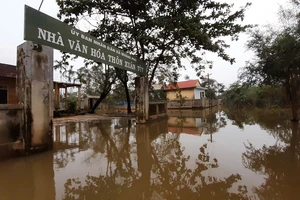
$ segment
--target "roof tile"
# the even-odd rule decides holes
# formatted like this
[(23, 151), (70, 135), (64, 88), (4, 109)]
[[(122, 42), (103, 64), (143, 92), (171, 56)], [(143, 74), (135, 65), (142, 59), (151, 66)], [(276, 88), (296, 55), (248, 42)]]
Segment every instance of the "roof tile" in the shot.
[[(192, 88), (196, 87), (196, 86), (199, 81), (200, 80), (195, 79), (197, 80), (192, 80), (177, 82), (177, 85), (179, 89), (183, 89)], [(176, 89), (176, 86), (175, 85), (170, 83), (170, 84), (165, 87), (165, 90), (169, 90)]]
[(7, 64), (0, 63), (0, 77), (15, 78), (16, 78), (16, 66)]

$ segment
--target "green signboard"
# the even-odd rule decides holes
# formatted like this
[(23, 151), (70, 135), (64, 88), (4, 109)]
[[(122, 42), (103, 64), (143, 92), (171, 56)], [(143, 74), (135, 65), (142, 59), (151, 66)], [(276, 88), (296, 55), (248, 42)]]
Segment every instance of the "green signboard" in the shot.
[(146, 68), (144, 63), (140, 60), (126, 53), (121, 50), (94, 37), (90, 35), (72, 27), (60, 21), (34, 9), (26, 5), (25, 6), (24, 40), (29, 40), (41, 44), (66, 52), (70, 53), (89, 59), (116, 67), (126, 70), (134, 72), (141, 75), (146, 75)]

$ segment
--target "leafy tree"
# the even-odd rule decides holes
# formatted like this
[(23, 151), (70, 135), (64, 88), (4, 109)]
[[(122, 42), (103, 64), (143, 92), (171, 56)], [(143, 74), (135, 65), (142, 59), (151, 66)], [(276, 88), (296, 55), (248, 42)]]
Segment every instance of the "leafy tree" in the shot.
[(238, 34), (248, 28), (248, 25), (241, 25), (238, 21), (243, 20), (245, 9), (251, 4), (247, 3), (244, 7), (234, 11), (233, 5), (225, 3), (221, 3), (211, 0), (206, 1), (200, 0), (130, 0), (88, 1), (56, 0), (60, 9), (58, 17), (70, 25), (74, 25), (82, 19), (86, 19), (90, 26), (89, 33), (94, 36), (104, 41), (112, 44), (131, 54), (136, 56), (146, 63), (147, 67), (147, 74), (150, 86), (155, 77), (155, 75), (165, 71), (172, 71), (177, 72), (179, 68), (185, 67), (181, 61), (182, 58), (188, 58), (198, 75), (211, 62), (206, 62), (202, 57), (205, 52), (211, 52), (216, 54), (225, 60), (233, 64), (234, 60), (225, 51), (229, 46), (224, 39), (229, 36), (234, 40), (238, 40)]
[(153, 102), (158, 101), (162, 101), (160, 100), (165, 101), (166, 99), (166, 92), (164, 90), (165, 85), (162, 84), (161, 89), (156, 89), (155, 91), (153, 87), (150, 88), (149, 93), (149, 100)]
[(208, 88), (206, 91), (205, 96), (209, 99), (216, 99), (216, 93), (214, 89), (212, 88)]
[(237, 108), (239, 108), (241, 103), (242, 103), (244, 98), (244, 94), (240, 87), (239, 83), (235, 82), (236, 83), (231, 84), (228, 90), (227, 89), (224, 95), (225, 99), (225, 101), (227, 104), (232, 102)]
[[(265, 32), (258, 30), (251, 32), (251, 40), (247, 43), (248, 48), (253, 50), (256, 57), (254, 61), (247, 63), (242, 72), (240, 78), (251, 84), (276, 85), (283, 85), (291, 105), (292, 115), (292, 121), (299, 121), (298, 110), (299, 108), (297, 91), (299, 90), (300, 80), (300, 37), (299, 23), (298, 22), (299, 18), (298, 11), (291, 16), (292, 12), (289, 9), (285, 10), (281, 9), (280, 17), (290, 22), (291, 23), (287, 23), (282, 20), (284, 23), (283, 29), (277, 30), (269, 29)], [(292, 4), (299, 8), (298, 0)]]
[(202, 77), (201, 76), (202, 81), (201, 86), (204, 87), (208, 88), (206, 92), (206, 97), (210, 99), (216, 99), (216, 98), (218, 95), (223, 93), (225, 88), (225, 85), (221, 83), (219, 83), (214, 79), (209, 78), (209, 76), (208, 74), (208, 78)]
[(225, 101), (225, 103), (229, 106), (234, 105), (239, 108), (253, 106), (261, 108), (263, 107), (267, 108), (276, 107), (280, 107), (282, 108), (288, 106), (288, 101), (286, 97), (284, 88), (283, 88), (279, 86), (248, 86), (242, 85), (238, 83), (234, 83), (224, 92), (223, 97)]
[(128, 75), (126, 70), (118, 69), (120, 68), (115, 68), (116, 73), (117, 77), (121, 82), (123, 85), (125, 91), (127, 103), (127, 113), (132, 113), (131, 109), (129, 89), (128, 88)]
[[(125, 89), (123, 84), (122, 84), (119, 79), (114, 85), (114, 86), (111, 93), (110, 94), (105, 100), (113, 104), (126, 100), (126, 93), (124, 93)], [(129, 102), (131, 98), (133, 100), (135, 95), (130, 83), (129, 85), (128, 83)]]
[(77, 97), (73, 95), (71, 95), (65, 99), (66, 105), (66, 111), (69, 113), (75, 114), (75, 113), (77, 109), (77, 105), (78, 101)]
[(74, 65), (73, 65), (68, 61), (72, 60), (71, 61), (77, 58), (77, 56), (72, 56), (66, 53), (63, 53), (62, 58), (61, 60), (55, 60), (54, 70), (59, 70), (59, 71), (62, 76), (63, 77), (67, 78), (68, 81), (70, 81), (74, 80), (74, 77), (76, 80), (76, 70), (74, 70)]
[(86, 94), (91, 94), (100, 95), (99, 99), (96, 102), (93, 106), (89, 112), (94, 113), (96, 109), (99, 105), (106, 97), (111, 91), (117, 77), (114, 68), (106, 66), (105, 64), (104, 68), (102, 64), (88, 63), (86, 63), (86, 66), (81, 68), (77, 71), (77, 76), (79, 80), (83, 85), (83, 87), (85, 90)]

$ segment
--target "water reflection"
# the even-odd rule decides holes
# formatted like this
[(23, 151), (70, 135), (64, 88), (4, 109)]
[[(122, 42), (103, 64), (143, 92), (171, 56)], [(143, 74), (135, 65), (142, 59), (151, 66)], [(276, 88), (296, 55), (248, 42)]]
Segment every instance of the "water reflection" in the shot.
[(290, 122), (286, 116), (281, 112), (278, 117), (278, 113), (274, 113), (273, 117), (263, 117), (268, 115), (261, 112), (256, 112), (256, 115), (252, 115), (251, 121), (259, 124), (268, 131), (271, 135), (277, 139), (276, 143), (272, 145), (264, 145), (260, 148), (256, 148), (255, 145), (249, 142), (245, 144), (246, 150), (242, 156), (244, 166), (254, 171), (254, 172), (264, 174), (266, 178), (265, 182), (258, 187), (253, 188), (259, 199), (297, 199), (300, 194), (299, 188), (300, 186), (300, 155), (299, 124)]
[(73, 123), (56, 123), (54, 130), (54, 151), (45, 153), (11, 160), (0, 163), (0, 199), (31, 199), (35, 200), (46, 199), (62, 199), (66, 200), (81, 199), (159, 199), (286, 199), (294, 199), (299, 196), (300, 168), (299, 127), (291, 124), (282, 112), (250, 111), (244, 111), (214, 110), (170, 112), (167, 119), (145, 125), (137, 125), (134, 120), (120, 119)]
[(28, 157), (20, 159), (15, 159), (0, 163), (0, 200), (13, 200), (17, 199), (30, 200), (47, 199), (51, 200), (55, 199), (55, 182), (54, 178), (53, 161), (54, 163), (52, 152), (48, 152), (37, 155), (33, 157)]
[(227, 190), (241, 177), (238, 175), (232, 175), (224, 179), (219, 179), (212, 176), (206, 177), (201, 173), (209, 168), (213, 169), (218, 167), (218, 160), (215, 158), (211, 158), (207, 151), (207, 144), (203, 144), (199, 149), (193, 167), (188, 168), (187, 163), (191, 157), (184, 154), (184, 148), (179, 140), (180, 134), (167, 133), (167, 120), (157, 123), (147, 125), (136, 125), (136, 135), (130, 141), (131, 125), (132, 121), (127, 121), (127, 126), (123, 123), (117, 128), (108, 122), (94, 124), (93, 128), (101, 136), (97, 138), (96, 143), (103, 145), (101, 152), (93, 148), (93, 154), (102, 153), (106, 159), (105, 170), (101, 173), (94, 175), (87, 175), (82, 181), (78, 178), (71, 178), (66, 181), (64, 199), (169, 199), (186, 199), (188, 194), (189, 199), (197, 199), (201, 197), (211, 199), (211, 198), (224, 199), (244, 198), (245, 190), (242, 190), (238, 193), (232, 193)]

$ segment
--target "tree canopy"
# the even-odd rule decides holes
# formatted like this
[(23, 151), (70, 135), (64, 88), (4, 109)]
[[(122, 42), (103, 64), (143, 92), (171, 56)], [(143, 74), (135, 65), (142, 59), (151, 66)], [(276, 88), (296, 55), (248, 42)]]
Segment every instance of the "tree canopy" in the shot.
[(103, 1), (93, 0), (87, 1), (57, 0), (59, 11), (58, 17), (71, 25), (76, 25), (81, 19), (85, 19), (90, 26), (87, 31), (92, 35), (106, 42), (114, 45), (131, 54), (136, 56), (146, 63), (147, 67), (147, 75), (151, 86), (151, 84), (155, 76), (166, 71), (173, 71), (177, 72), (179, 68), (185, 67), (181, 60), (184, 58), (188, 59), (199, 76), (204, 68), (212, 63), (206, 61), (203, 57), (204, 52), (213, 52), (223, 59), (232, 63), (235, 60), (229, 56), (225, 51), (230, 45), (224, 41), (226, 37), (231, 37), (232, 40), (237, 40), (239, 33), (245, 31), (250, 25), (242, 25), (241, 21), (244, 17), (245, 9), (251, 4), (247, 3), (243, 8), (235, 9), (233, 5), (210, 0), (133, 0), (115, 0)]
[(297, 92), (299, 88), (300, 78), (300, 44), (299, 13), (299, 2), (295, 0), (291, 2), (292, 8), (281, 8), (279, 14), (282, 25), (279, 29), (277, 29), (271, 27), (264, 31), (260, 30), (255, 30), (251, 32), (251, 38), (247, 45), (249, 49), (253, 50), (255, 54), (255, 59), (247, 63), (239, 77), (248, 84), (279, 85), (284, 86), (287, 95), (290, 101), (292, 110), (292, 120), (299, 121), (297, 112), (299, 107), (298, 102), (298, 97)]

